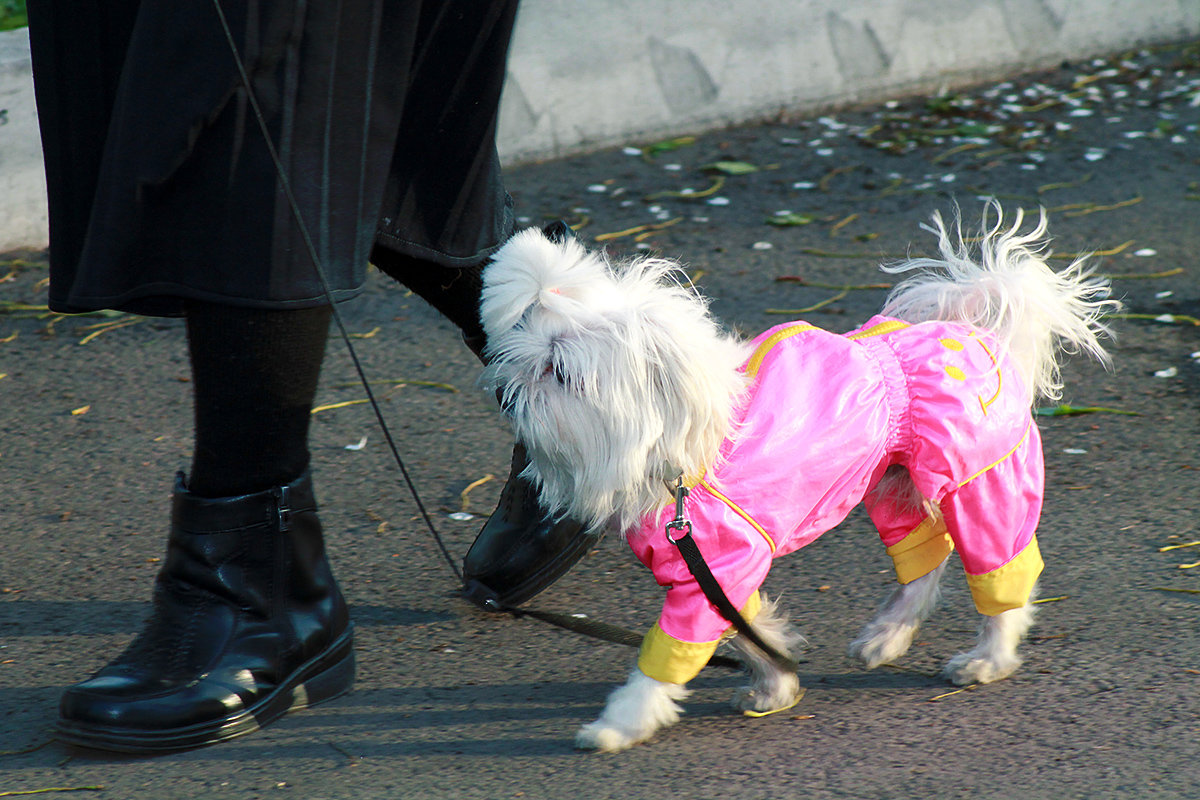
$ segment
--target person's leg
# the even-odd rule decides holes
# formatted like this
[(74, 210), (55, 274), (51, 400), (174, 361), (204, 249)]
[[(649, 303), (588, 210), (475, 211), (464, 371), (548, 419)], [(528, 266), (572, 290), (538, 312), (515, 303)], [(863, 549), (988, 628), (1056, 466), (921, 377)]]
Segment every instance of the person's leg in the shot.
[(295, 310), (267, 310), (194, 303), (189, 306), (187, 326), (195, 396), (195, 447), (188, 485), (191, 492), (203, 497), (222, 497), (261, 491), (294, 479), (307, 469), (309, 424), (331, 317), (329, 306)]
[(177, 475), (167, 556), (156, 582), (153, 611), (142, 632), (124, 653), (90, 679), (68, 689), (61, 702), (59, 737), (68, 742), (103, 749), (147, 753), (186, 749), (250, 733), (294, 708), (312, 705), (348, 691), (354, 679), (354, 659), (348, 611), (326, 559), (308, 461), (308, 421), (324, 352), (330, 309), (268, 311), (195, 304), (189, 308), (188, 327), (196, 406), (196, 456), (190, 480)]

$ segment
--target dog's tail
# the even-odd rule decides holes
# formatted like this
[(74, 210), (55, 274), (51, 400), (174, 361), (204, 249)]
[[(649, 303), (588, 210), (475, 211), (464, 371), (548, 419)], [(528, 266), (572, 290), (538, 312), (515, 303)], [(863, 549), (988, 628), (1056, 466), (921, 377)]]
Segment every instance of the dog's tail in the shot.
[[(952, 235), (938, 212), (933, 215), (933, 226), (921, 226), (938, 237), (941, 259), (920, 258), (882, 268), (891, 273), (917, 272), (895, 287), (884, 306), (882, 313), (913, 323), (929, 320), (961, 321), (992, 332), (1000, 348), (1018, 368), (1031, 392), (1031, 402), (1038, 396), (1057, 401), (1061, 394), (1059, 367), (1060, 354), (1083, 352), (1106, 364), (1110, 362), (1100, 340), (1109, 332), (1102, 318), (1121, 306), (1111, 298), (1108, 280), (1095, 276), (1082, 257), (1057, 274), (1045, 263), (1047, 216), (1043, 208), (1037, 226), (1026, 234), (1019, 233), (1025, 214), (1019, 210), (1011, 227), (1005, 227), (1001, 206), (993, 198), (986, 207), (976, 260), (963, 236), (961, 218), (957, 211)], [(989, 226), (989, 218), (994, 209), (996, 220)]]

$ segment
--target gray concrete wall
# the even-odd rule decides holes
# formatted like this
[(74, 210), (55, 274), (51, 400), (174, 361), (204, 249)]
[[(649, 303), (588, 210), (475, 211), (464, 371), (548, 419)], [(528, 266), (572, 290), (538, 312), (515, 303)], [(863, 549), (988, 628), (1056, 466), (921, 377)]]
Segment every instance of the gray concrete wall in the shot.
[(20, 30), (0, 33), (0, 252), (21, 248), (44, 248), (47, 243), (47, 214), (44, 178), (31, 74), (27, 30)]
[[(548, 158), (598, 147), (733, 124), (788, 111), (798, 113), (922, 91), (932, 91), (1122, 49), (1200, 37), (1200, 0), (761, 0), (524, 0), (512, 53), (501, 118), (500, 148), (506, 163)], [(46, 245), (45, 202), (25, 31), (0, 34), (0, 160), (0, 251)]]
[(1200, 0), (765, 0), (525, 0), (511, 58), (501, 126), (502, 151), (509, 160), (543, 158), (634, 139), (719, 126), (764, 117), (782, 110), (805, 111), (950, 86), (1141, 45), (1182, 40), (1200, 34)]

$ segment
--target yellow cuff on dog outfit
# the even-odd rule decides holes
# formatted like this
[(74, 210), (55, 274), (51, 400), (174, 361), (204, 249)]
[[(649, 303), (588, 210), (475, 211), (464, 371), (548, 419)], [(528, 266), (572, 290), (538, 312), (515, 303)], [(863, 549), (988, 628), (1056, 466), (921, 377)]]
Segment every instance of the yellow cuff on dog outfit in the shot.
[[(639, 650), (638, 669), (650, 678), (666, 683), (685, 684), (697, 675), (707, 663), (720, 643), (720, 639), (709, 642), (689, 642), (676, 639), (668, 634), (656, 623), (645, 636)], [(740, 610), (745, 620), (752, 621), (761, 609), (760, 592), (754, 591)]]
[(893, 561), (898, 581), (902, 584), (907, 584), (929, 573), (944, 561), (955, 548), (942, 518), (927, 517), (924, 521), (898, 542), (885, 549)]
[(977, 575), (967, 574), (967, 581), (977, 610), (984, 615), (993, 616), (1004, 611), (1022, 607), (1027, 603), (1044, 565), (1035, 535), (1026, 547), (1006, 564), (992, 571)]

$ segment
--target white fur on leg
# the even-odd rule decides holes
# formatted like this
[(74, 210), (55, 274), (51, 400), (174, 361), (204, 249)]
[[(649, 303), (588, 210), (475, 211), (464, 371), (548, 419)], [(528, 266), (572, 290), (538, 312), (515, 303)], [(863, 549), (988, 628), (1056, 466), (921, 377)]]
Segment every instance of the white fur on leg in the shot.
[[(742, 636), (738, 635), (730, 641), (748, 668), (751, 683), (737, 690), (734, 697), (734, 707), (745, 712), (767, 713), (789, 708), (797, 702), (801, 694), (798, 676), (793, 672), (783, 669)], [(778, 611), (778, 601), (769, 601), (763, 593), (761, 609), (752, 622), (754, 630), (767, 644), (789, 656), (805, 642), (804, 638), (789, 626), (787, 617)]]
[(1034, 607), (1028, 604), (1023, 607), (1009, 610), (984, 619), (976, 646), (969, 651), (957, 655), (950, 659), (943, 671), (944, 676), (956, 685), (965, 685), (975, 683), (988, 683), (1006, 678), (1017, 670), (1023, 662), (1017, 654), (1017, 647), (1033, 623)]
[(649, 739), (657, 730), (677, 722), (683, 710), (675, 702), (685, 699), (689, 693), (683, 685), (661, 682), (647, 676), (635, 668), (625, 684), (612, 692), (599, 719), (582, 727), (576, 735), (575, 746), (581, 749), (615, 752)]
[(850, 656), (860, 659), (869, 670), (894, 661), (907, 652), (919, 627), (935, 608), (940, 595), (940, 580), (948, 562), (944, 561), (931, 572), (897, 588), (849, 647)]

